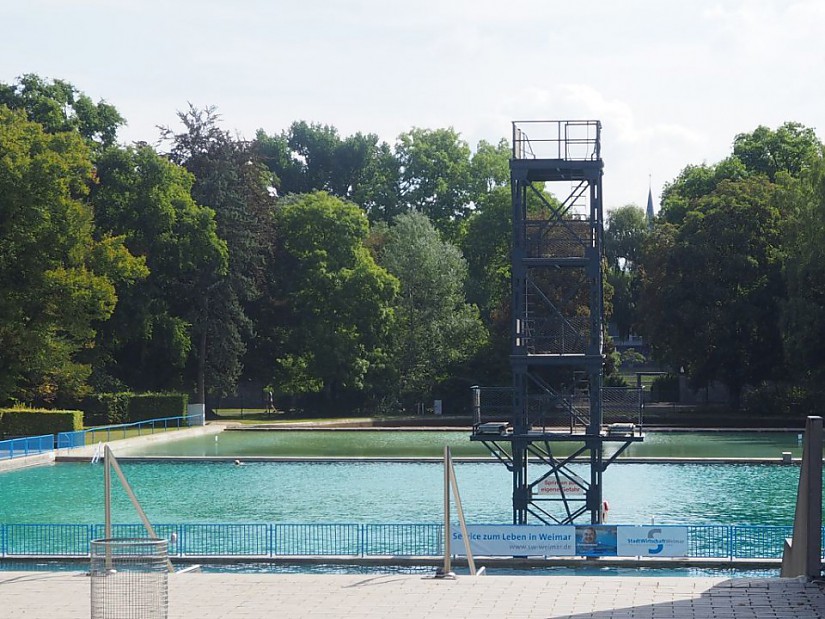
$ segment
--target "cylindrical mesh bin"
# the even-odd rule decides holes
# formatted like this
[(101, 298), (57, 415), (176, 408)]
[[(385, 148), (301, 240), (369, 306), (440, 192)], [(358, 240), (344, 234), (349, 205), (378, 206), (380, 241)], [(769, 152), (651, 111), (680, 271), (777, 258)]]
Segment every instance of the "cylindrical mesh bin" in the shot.
[(91, 619), (168, 619), (168, 549), (166, 540), (142, 538), (114, 538), (91, 541)]

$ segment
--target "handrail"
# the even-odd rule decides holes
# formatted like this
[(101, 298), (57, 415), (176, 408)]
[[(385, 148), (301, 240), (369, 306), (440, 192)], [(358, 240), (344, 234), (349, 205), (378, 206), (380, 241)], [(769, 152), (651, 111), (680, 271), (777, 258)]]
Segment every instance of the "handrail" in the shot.
[(82, 430), (0, 440), (0, 460), (52, 452), (56, 449), (71, 449), (99, 442), (95, 440), (101, 433), (106, 432), (106, 441), (110, 441), (113, 432), (122, 431), (124, 438), (128, 430), (137, 428), (139, 436), (143, 427), (150, 427), (152, 434), (162, 424), (164, 432), (172, 426), (176, 428), (186, 426), (202, 424), (202, 414), (195, 414), (144, 420), (130, 423), (95, 427)]
[(601, 123), (597, 120), (524, 120), (522, 121), (513, 121), (512, 150), (512, 159), (549, 159), (567, 161), (600, 161), (600, 141)]

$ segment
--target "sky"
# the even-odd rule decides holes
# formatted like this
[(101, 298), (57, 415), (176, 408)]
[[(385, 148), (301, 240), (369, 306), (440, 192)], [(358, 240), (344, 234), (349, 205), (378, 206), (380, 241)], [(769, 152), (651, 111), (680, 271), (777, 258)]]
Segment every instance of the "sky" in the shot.
[(103, 99), (116, 107), (129, 123), (119, 133), (120, 142), (157, 142), (159, 125), (177, 127), (176, 112), (191, 105), (217, 107), (223, 128), (248, 139), (259, 129), (277, 135), (297, 119), (335, 126), (342, 138), (357, 132), (374, 133), (389, 143), (414, 127), (429, 129), (453, 127), (474, 150), (480, 139), (495, 143), (511, 136), (513, 120), (595, 119), (602, 122), (603, 198), (606, 209), (633, 203), (645, 207), (650, 186), (657, 210), (661, 189), (688, 164), (715, 163), (730, 154), (734, 136), (764, 125), (774, 129), (789, 120), (803, 123), (825, 140), (825, 0), (590, 0), (578, 2), (551, 0), (31, 0), (0, 0), (0, 82), (11, 83), (26, 72), (68, 81), (96, 101)]

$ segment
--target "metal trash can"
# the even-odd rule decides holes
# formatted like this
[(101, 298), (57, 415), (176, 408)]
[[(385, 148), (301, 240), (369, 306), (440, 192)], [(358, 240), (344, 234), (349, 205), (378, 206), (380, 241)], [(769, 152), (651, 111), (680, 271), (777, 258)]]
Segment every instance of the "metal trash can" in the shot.
[(168, 619), (168, 552), (167, 541), (163, 539), (135, 538), (112, 538), (91, 541), (91, 619)]

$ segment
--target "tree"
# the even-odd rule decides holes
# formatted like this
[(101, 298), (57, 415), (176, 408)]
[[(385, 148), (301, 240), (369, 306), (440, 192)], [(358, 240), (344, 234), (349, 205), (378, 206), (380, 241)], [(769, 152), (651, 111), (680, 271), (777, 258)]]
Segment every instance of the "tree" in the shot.
[(733, 147), (733, 155), (739, 159), (750, 172), (764, 175), (772, 182), (776, 181), (778, 172), (784, 171), (795, 177), (799, 176), (821, 157), (822, 145), (813, 129), (805, 127), (801, 123), (787, 122), (774, 131), (764, 126), (760, 126), (752, 132), (740, 134), (735, 137)]
[(195, 178), (191, 193), (196, 202), (214, 210), (218, 236), (227, 243), (229, 262), (227, 276), (214, 281), (201, 295), (199, 316), (193, 323), (199, 338), (197, 350), (197, 399), (204, 403), (207, 393), (220, 396), (234, 392), (243, 369), (242, 360), (247, 350), (247, 343), (254, 335), (252, 323), (247, 314), (247, 306), (259, 297), (268, 253), (274, 241), (272, 222), (274, 199), (270, 192), (273, 177), (260, 160), (253, 145), (234, 139), (218, 125), (220, 118), (213, 106), (202, 110), (190, 105), (188, 111), (177, 113), (184, 130), (178, 133), (166, 127), (162, 131), (163, 139), (171, 145), (170, 158), (191, 172)]
[(19, 109), (24, 110), (28, 119), (38, 123), (49, 133), (68, 132), (77, 132), (95, 148), (109, 146), (114, 143), (118, 128), (126, 122), (113, 105), (101, 101), (95, 104), (90, 98), (66, 81), (56, 80), (49, 82), (34, 74), (26, 74), (18, 79), (17, 83), (10, 85), (0, 83), (0, 105), (5, 105), (11, 109)]
[(511, 152), (507, 140), (502, 139), (495, 145), (491, 144), (484, 140), (479, 142), (471, 158), (470, 169), (471, 178), (470, 183), (470, 199), (477, 204), (483, 200), (490, 193), (497, 189), (509, 187), (509, 180), (510, 176), (509, 163)]
[(655, 357), (676, 367), (684, 367), (696, 385), (717, 379), (728, 385), (733, 406), (738, 406), (742, 388), (776, 376), (782, 367), (782, 345), (778, 327), (779, 301), (783, 296), (780, 214), (775, 202), (776, 187), (758, 175), (739, 182), (723, 181), (708, 195), (696, 201), (694, 209), (688, 212), (681, 227), (664, 224), (655, 230), (645, 250), (642, 297), (643, 333), (653, 349)]
[(649, 227), (644, 210), (636, 205), (631, 204), (608, 211), (606, 228), (604, 234), (604, 248), (609, 267), (630, 271), (633, 270), (638, 262), (643, 242), (649, 231)]
[(214, 285), (225, 279), (228, 268), (228, 254), (226, 243), (218, 238), (214, 211), (195, 203), (190, 194), (194, 180), (190, 173), (157, 154), (152, 148), (144, 145), (124, 149), (111, 147), (102, 153), (96, 165), (98, 183), (92, 188), (91, 201), (94, 208), (98, 233), (122, 235), (131, 253), (142, 258), (148, 268), (148, 277), (131, 281), (118, 286), (119, 303), (113, 315), (98, 333), (98, 349), (106, 366), (99, 368), (98, 380), (119, 382), (133, 389), (156, 390), (185, 388), (183, 373), (187, 363), (196, 350), (193, 344), (193, 327), (197, 322), (202, 299)]
[(471, 206), (471, 152), (469, 147), (452, 128), (447, 129), (429, 130), (415, 128), (399, 136), (395, 150), (401, 171), (401, 201), (410, 210), (418, 210), (427, 216), (432, 223), (446, 238), (456, 240), (459, 235), (459, 223), (469, 214)]
[(276, 136), (269, 136), (260, 129), (256, 137), (256, 149), (262, 160), (276, 177), (279, 192), (283, 195), (316, 191), (325, 191), (340, 198), (353, 201), (363, 207), (372, 221), (391, 219), (397, 213), (398, 201), (399, 166), (389, 146), (374, 134), (356, 134), (342, 139), (335, 127), (301, 121), (292, 123), (288, 131)]
[(316, 192), (284, 199), (277, 210), (278, 250), (270, 277), (280, 315), (269, 326), (275, 333), (267, 336), (274, 342), (273, 383), (277, 394), (294, 396), (321, 392), (327, 407), (334, 398), (365, 391), (370, 374), (380, 370), (386, 354), (386, 340), (393, 323), (391, 304), (399, 286), (396, 279), (376, 264), (365, 244), (369, 229), (367, 218), (357, 206), (323, 192)]
[(610, 316), (621, 338), (626, 339), (633, 331), (638, 321), (637, 308), (640, 287), (639, 282), (638, 266), (643, 244), (649, 233), (649, 227), (644, 210), (635, 205), (627, 205), (608, 212), (606, 228), (604, 234), (604, 246), (607, 264), (604, 277), (612, 292), (610, 307)]
[(477, 307), (465, 302), (464, 288), (467, 277), (467, 265), (457, 248), (448, 242), (441, 240), (437, 231), (424, 214), (415, 211), (398, 216), (387, 234), (387, 239), (380, 256), (380, 263), (400, 281), (401, 287), (395, 308), (396, 326), (394, 330), (395, 342), (392, 355), (398, 376), (397, 388), (400, 400), (409, 404), (429, 399), (440, 382), (446, 380), (457, 367), (468, 360), (486, 343), (486, 332), (480, 320)]
[(0, 105), (0, 288), (4, 291), (0, 298), (0, 401), (7, 402), (14, 398), (33, 403), (64, 401), (84, 394), (91, 367), (82, 361), (82, 354), (94, 345), (95, 329), (111, 315), (117, 301), (112, 278), (140, 277), (142, 265), (124, 249), (121, 239), (105, 237), (97, 241), (93, 238), (92, 211), (84, 200), (93, 175), (88, 148), (78, 133), (66, 132), (48, 135), (39, 124), (26, 120), (25, 114)]
[(787, 286), (787, 296), (782, 309), (782, 326), (787, 358), (791, 368), (803, 384), (809, 383), (817, 393), (822, 393), (822, 380), (825, 376), (825, 223), (825, 162), (821, 156), (801, 182), (792, 183), (784, 187), (796, 209), (788, 221), (787, 252), (785, 271)]
[(747, 178), (751, 174), (737, 157), (730, 157), (714, 165), (687, 165), (673, 182), (666, 184), (662, 191), (660, 217), (663, 221), (677, 225), (681, 224), (696, 200), (711, 193), (722, 180), (738, 181)]

